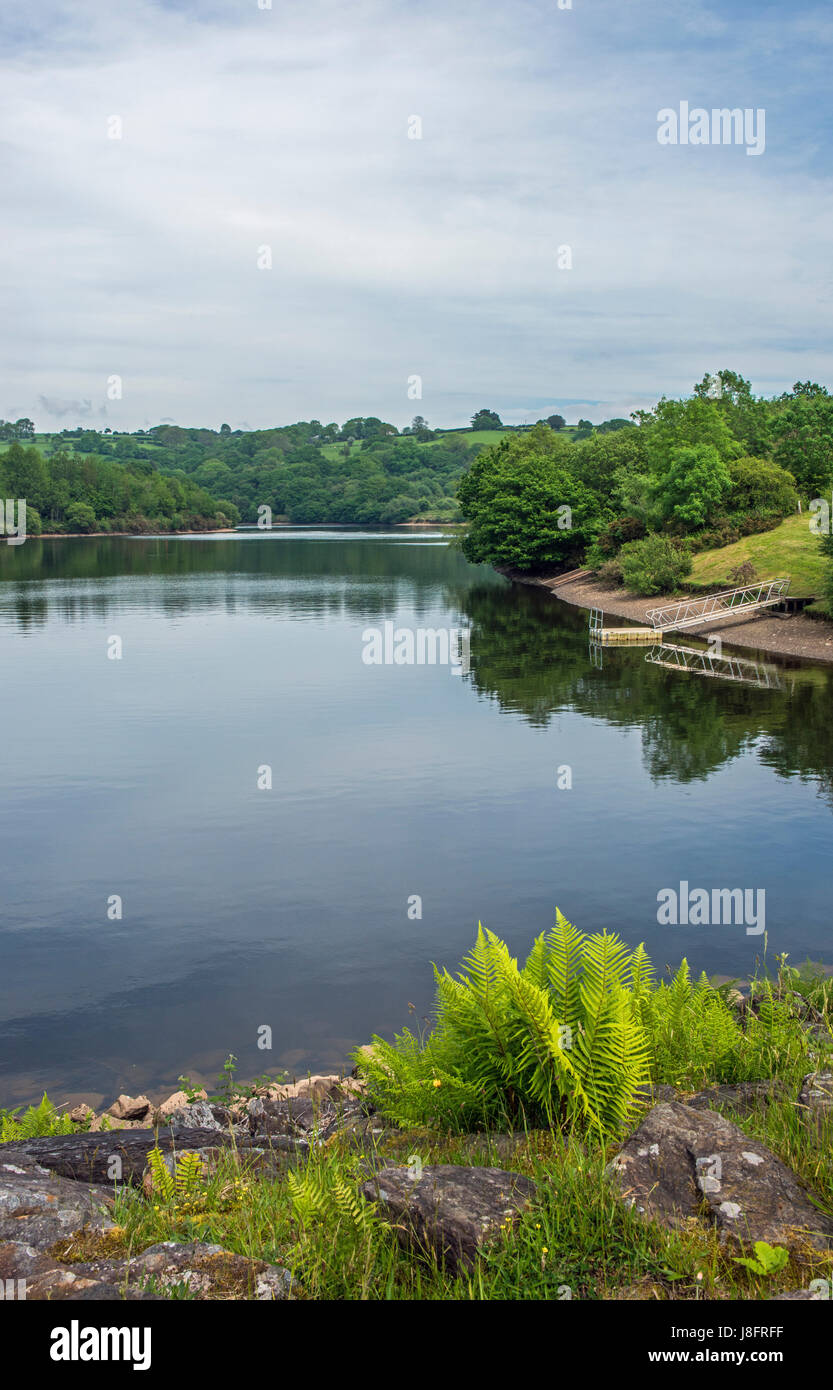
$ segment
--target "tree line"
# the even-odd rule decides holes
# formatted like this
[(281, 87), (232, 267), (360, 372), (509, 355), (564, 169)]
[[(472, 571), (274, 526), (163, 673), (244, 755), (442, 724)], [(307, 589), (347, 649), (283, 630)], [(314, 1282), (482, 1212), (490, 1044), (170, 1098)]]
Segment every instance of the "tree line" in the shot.
[[(791, 390), (773, 398), (757, 397), (744, 377), (726, 370), (704, 377), (687, 399), (662, 398), (653, 410), (635, 412), (632, 422), (612, 421), (583, 438), (563, 439), (561, 432), (541, 424), (529, 433), (506, 437), (479, 456), (459, 486), (458, 497), (469, 526), (463, 549), (470, 560), (532, 572), (554, 571), (584, 562), (611, 580), (647, 594), (673, 590), (691, 570), (693, 551), (728, 544), (747, 534), (775, 527), (784, 517), (833, 491), (833, 395), (815, 382), (797, 382)], [(833, 541), (826, 542), (833, 560)]]

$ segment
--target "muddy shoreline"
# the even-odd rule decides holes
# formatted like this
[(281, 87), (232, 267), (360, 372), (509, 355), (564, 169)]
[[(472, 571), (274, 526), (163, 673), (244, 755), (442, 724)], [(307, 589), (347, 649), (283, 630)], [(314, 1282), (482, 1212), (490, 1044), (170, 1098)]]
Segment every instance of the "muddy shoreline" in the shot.
[[(833, 623), (797, 614), (787, 617), (766, 613), (741, 619), (729, 617), (680, 633), (678, 639), (682, 644), (716, 633), (729, 645), (795, 661), (833, 664)], [(604, 613), (650, 626), (646, 618), (647, 610), (671, 599), (637, 597), (619, 589), (604, 587), (592, 576), (558, 585), (559, 576), (538, 578), (514, 572), (504, 572), (509, 581), (549, 590), (555, 599), (579, 608), (600, 608)], [(676, 640), (673, 632), (668, 640)]]

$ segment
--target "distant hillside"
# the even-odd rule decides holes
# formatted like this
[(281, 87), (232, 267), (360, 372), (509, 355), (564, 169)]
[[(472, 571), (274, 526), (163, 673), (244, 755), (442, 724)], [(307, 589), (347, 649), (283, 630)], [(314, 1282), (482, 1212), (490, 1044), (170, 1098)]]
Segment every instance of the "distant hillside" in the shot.
[[(466, 428), (432, 429), (420, 415), (402, 431), (376, 417), (354, 417), (341, 425), (314, 420), (252, 431), (161, 425), (133, 432), (73, 428), (54, 433), (37, 433), (32, 421), (0, 422), (0, 466), (4, 440), (38, 450), (49, 474), (61, 475), (54, 488), (33, 478), (29, 504), (41, 512), (45, 530), (132, 529), (125, 523), (132, 516), (135, 530), (156, 519), (173, 530), (176, 518), (258, 521), (258, 507), (269, 506), (273, 517), (295, 523), (392, 524), (416, 520), (446, 522), (462, 520), (456, 494), (460, 479), (481, 452), (508, 435), (524, 434), (534, 426), (504, 426), (495, 412), (482, 410)], [(582, 420), (582, 427), (565, 425), (560, 417), (551, 417), (564, 440), (585, 438), (594, 428)]]

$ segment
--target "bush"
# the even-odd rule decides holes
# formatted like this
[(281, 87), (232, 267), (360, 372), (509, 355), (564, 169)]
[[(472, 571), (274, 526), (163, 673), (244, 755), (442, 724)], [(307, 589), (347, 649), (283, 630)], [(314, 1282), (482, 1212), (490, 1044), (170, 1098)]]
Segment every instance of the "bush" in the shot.
[(624, 516), (611, 521), (596, 537), (595, 546), (599, 553), (605, 557), (611, 557), (618, 553), (623, 545), (635, 540), (643, 539), (647, 533), (647, 528), (643, 520), (634, 516)]
[(92, 507), (85, 503), (75, 502), (68, 507), (66, 513), (66, 524), (69, 532), (89, 532), (96, 529), (96, 516)]
[[(401, 1126), (426, 1125), (448, 1130), (571, 1124), (595, 1129), (601, 1136), (622, 1132), (645, 1079), (696, 1088), (709, 1083), (761, 1079), (782, 1071), (787, 1064), (804, 1067), (811, 1044), (795, 1005), (798, 974), (782, 965), (776, 982), (765, 979), (752, 984), (758, 1004), (743, 1026), (721, 991), (703, 975), (694, 983), (685, 959), (669, 983), (658, 983), (643, 944), (632, 951), (616, 936), (605, 932), (585, 937), (558, 913), (555, 928), (537, 938), (522, 969), (496, 935), (479, 928), (476, 944), (457, 979), (435, 967), (437, 999), (435, 1031), (424, 1041), (407, 1030), (391, 1044), (378, 1037), (354, 1054), (358, 1070), (367, 1083), (369, 1100)], [(814, 979), (805, 986), (806, 998), (826, 1014), (831, 983)]]
[(757, 578), (757, 571), (751, 561), (747, 560), (729, 571), (729, 578), (732, 583), (737, 586), (741, 586), (750, 584)]
[(746, 536), (765, 532), (774, 529), (781, 524), (783, 517), (780, 513), (764, 513), (756, 510), (748, 513), (726, 516), (718, 520), (712, 527), (689, 538), (689, 542), (692, 553), (721, 548), (734, 543)]
[(731, 461), (728, 466), (731, 479), (731, 488), (727, 498), (727, 509), (732, 513), (776, 513), (782, 517), (795, 511), (798, 499), (793, 475), (774, 463), (750, 455)]
[(624, 585), (636, 594), (649, 596), (675, 592), (692, 570), (693, 562), (688, 544), (670, 536), (654, 535), (641, 540), (629, 543), (622, 548), (619, 557)]
[(614, 587), (620, 586), (624, 583), (622, 565), (619, 557), (606, 560), (596, 571), (597, 578), (602, 585)]

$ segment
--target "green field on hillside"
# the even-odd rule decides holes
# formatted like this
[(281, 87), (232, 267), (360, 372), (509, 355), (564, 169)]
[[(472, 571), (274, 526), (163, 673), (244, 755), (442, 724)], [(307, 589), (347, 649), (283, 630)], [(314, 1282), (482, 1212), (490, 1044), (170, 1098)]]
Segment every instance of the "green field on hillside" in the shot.
[(735, 543), (716, 550), (705, 551), (695, 556), (691, 579), (694, 584), (732, 586), (731, 572), (747, 560), (755, 567), (757, 577), (765, 579), (787, 577), (791, 579), (791, 592), (797, 596), (820, 595), (823, 589), (824, 563), (819, 540), (809, 529), (810, 517), (796, 515), (785, 520), (774, 530), (748, 536)]

